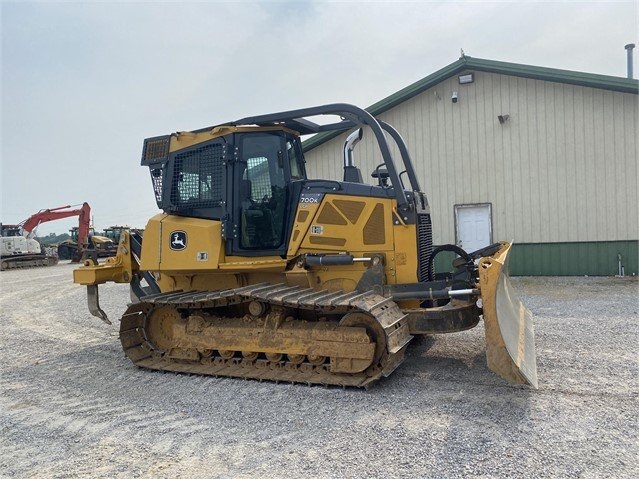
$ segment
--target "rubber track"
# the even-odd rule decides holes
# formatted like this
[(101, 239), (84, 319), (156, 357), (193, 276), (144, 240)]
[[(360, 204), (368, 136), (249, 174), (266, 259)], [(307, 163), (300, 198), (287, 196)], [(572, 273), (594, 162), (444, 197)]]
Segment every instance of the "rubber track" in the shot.
[[(246, 378), (297, 383), (365, 387), (384, 376), (388, 376), (403, 360), (406, 346), (412, 337), (408, 331), (407, 317), (393, 301), (371, 292), (360, 293), (330, 292), (279, 284), (275, 285), (264, 283), (240, 288), (210, 292), (193, 291), (164, 293), (146, 296), (141, 302), (130, 306), (121, 319), (120, 338), (126, 355), (137, 365), (144, 368), (185, 373)], [(386, 333), (388, 347), (379, 364), (360, 373), (351, 374), (331, 373), (327, 363), (318, 366), (308, 363), (296, 364), (285, 361), (274, 362), (263, 359), (252, 360), (241, 358), (224, 359), (220, 357), (207, 358), (197, 361), (174, 360), (164, 356), (147, 341), (144, 330), (145, 318), (156, 306), (171, 305), (181, 309), (191, 309), (212, 308), (247, 302), (255, 300), (294, 309), (313, 310), (330, 314), (344, 314), (357, 311), (368, 313), (376, 319)]]

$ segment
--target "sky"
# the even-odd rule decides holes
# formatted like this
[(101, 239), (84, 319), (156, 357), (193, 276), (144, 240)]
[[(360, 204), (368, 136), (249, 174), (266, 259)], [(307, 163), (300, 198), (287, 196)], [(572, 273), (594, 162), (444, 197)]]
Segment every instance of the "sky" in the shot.
[[(1, 38), (1, 110), (0, 221), (6, 224), (17, 223), (42, 209), (89, 202), (96, 230), (116, 224), (144, 227), (148, 218), (157, 213), (148, 168), (139, 165), (143, 138), (215, 125), (247, 116), (338, 102), (367, 107), (459, 59), (461, 49), (471, 57), (616, 76), (626, 77), (626, 43), (639, 43), (638, 1), (612, 2), (440, 2), (214, 1), (186, 2), (112, 1), (90, 2), (15, 2), (0, 0)], [(77, 223), (77, 217), (40, 225), (38, 235), (65, 232)], [(639, 70), (635, 48), (635, 73)]]

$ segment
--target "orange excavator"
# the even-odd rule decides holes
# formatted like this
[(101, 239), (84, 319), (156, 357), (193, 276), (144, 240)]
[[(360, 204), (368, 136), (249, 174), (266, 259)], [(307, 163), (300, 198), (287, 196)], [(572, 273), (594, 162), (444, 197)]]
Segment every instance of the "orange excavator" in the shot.
[(88, 248), (90, 243), (89, 235), (90, 223), (90, 206), (85, 201), (80, 208), (73, 208), (69, 205), (39, 211), (17, 225), (2, 225), (1, 261), (0, 265), (2, 270), (16, 268), (42, 266), (49, 266), (57, 264), (58, 260), (57, 256), (44, 254), (41, 246), (35, 237), (37, 227), (42, 223), (74, 216), (79, 216), (79, 228), (78, 243), (79, 247), (76, 252), (77, 260), (79, 260), (82, 252)]

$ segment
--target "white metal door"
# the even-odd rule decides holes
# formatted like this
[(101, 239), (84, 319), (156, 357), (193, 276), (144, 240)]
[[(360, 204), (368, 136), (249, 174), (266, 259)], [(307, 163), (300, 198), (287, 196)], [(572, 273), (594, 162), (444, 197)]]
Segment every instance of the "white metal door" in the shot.
[(492, 243), (491, 204), (471, 204), (469, 205), (455, 205), (456, 244), (469, 253), (489, 245)]

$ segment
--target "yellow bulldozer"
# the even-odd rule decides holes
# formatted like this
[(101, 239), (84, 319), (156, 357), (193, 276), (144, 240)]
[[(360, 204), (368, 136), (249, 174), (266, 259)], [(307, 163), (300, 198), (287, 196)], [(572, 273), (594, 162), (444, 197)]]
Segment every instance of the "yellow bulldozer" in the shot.
[[(120, 319), (120, 339), (126, 355), (138, 366), (158, 370), (301, 383), (364, 387), (389, 374), (402, 363), (413, 336), (456, 332), (476, 326), (483, 315), (488, 367), (507, 381), (537, 386), (532, 316), (513, 293), (506, 270), (510, 245), (504, 241), (470, 253), (452, 244), (433, 248), (430, 210), (403, 139), (393, 127), (352, 104), (335, 104), (257, 116), (198, 130), (145, 139), (141, 164), (148, 167), (157, 204), (163, 212), (150, 219), (143, 234), (126, 231), (120, 238), (117, 256), (100, 263), (91, 259), (74, 272), (74, 282), (86, 286), (90, 313), (110, 322), (99, 306), (98, 285), (107, 282), (130, 283), (133, 301)], [(350, 133), (344, 145), (344, 181), (307, 178), (301, 136), (329, 131)], [(383, 162), (373, 174), (375, 184), (365, 184), (353, 158), (353, 149), (365, 131), (375, 137)], [(434, 259), (442, 250), (456, 253), (448, 272), (435, 272)], [(312, 120), (321, 115), (338, 120), (320, 125)], [(399, 154), (396, 162), (389, 143), (392, 139)]]

